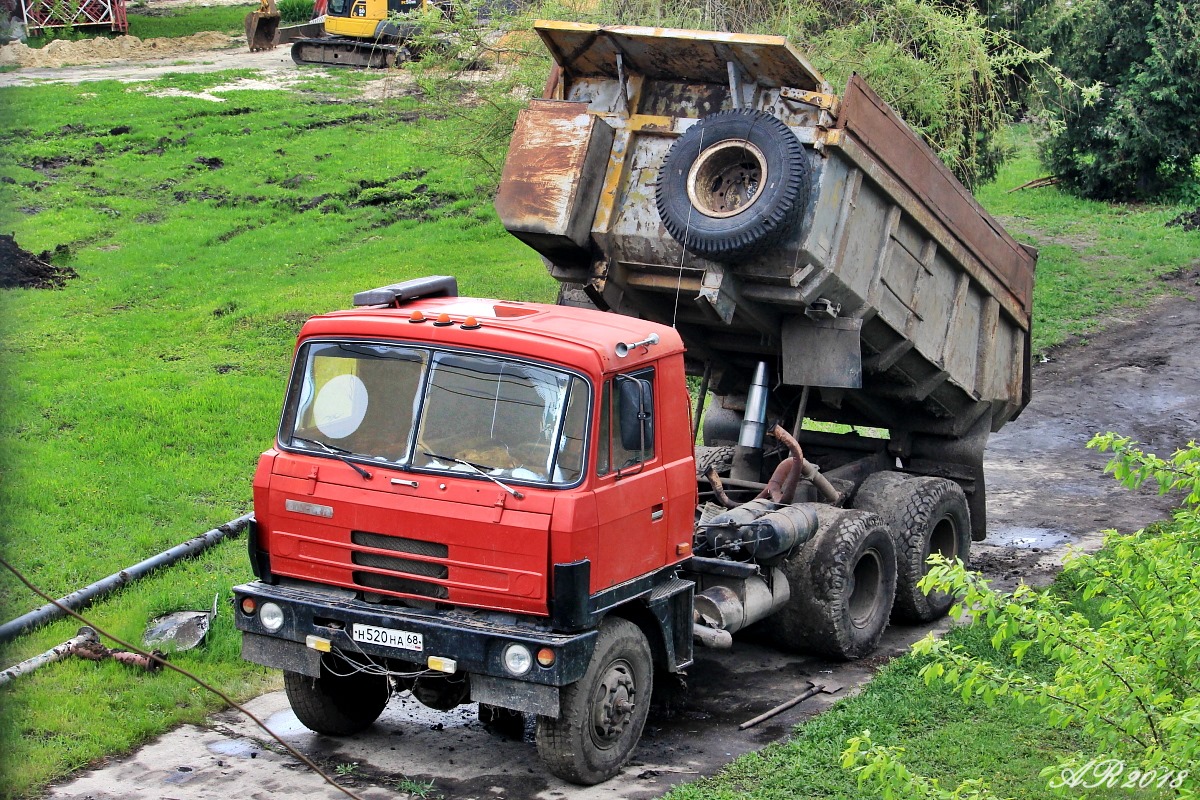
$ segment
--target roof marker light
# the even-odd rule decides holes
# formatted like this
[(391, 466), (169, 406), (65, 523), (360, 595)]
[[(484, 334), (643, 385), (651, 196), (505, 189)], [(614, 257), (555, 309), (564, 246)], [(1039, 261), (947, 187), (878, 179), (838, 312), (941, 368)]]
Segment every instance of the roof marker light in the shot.
[(422, 323), (428, 320), (420, 310), (414, 310), (411, 314), (409, 320), (410, 323)]
[(465, 330), (473, 330), (481, 328), (482, 326), (476, 318), (472, 316), (468, 316), (460, 327)]
[(442, 312), (444, 313), (439, 314), (433, 325), (441, 327), (452, 325), (453, 323), (448, 313)]

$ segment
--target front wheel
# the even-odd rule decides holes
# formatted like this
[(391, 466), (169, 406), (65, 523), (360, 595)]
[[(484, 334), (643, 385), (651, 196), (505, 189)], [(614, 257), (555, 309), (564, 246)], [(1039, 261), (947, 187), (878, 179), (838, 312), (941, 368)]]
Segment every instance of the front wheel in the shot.
[(580, 785), (598, 784), (616, 775), (626, 763), (639, 740), (648, 715), (652, 689), (653, 673), (651, 652), (645, 636), (637, 626), (623, 618), (608, 618), (602, 623), (593, 654), (584, 676), (577, 682), (561, 689), (558, 718), (539, 716), (535, 736), (539, 755), (550, 771), (559, 778)]
[(352, 735), (368, 727), (380, 716), (390, 697), (390, 686), (387, 676), (353, 671), (354, 667), (339, 659), (335, 668), (331, 670), (323, 658), (320, 677), (316, 678), (296, 672), (284, 671), (285, 691), (292, 709), (301, 723), (317, 733), (336, 736)]

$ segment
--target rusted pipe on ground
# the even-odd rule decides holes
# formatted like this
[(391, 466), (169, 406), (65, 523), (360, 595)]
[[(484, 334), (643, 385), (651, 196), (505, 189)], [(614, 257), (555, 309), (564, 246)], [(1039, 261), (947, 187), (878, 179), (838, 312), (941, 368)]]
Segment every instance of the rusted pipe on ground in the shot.
[(21, 675), (26, 674), (40, 667), (63, 659), (73, 654), (79, 647), (94, 644), (99, 646), (99, 639), (95, 630), (88, 626), (82, 626), (75, 637), (40, 654), (17, 664), (0, 672), (0, 685), (3, 685)]
[(718, 502), (725, 507), (731, 509), (737, 507), (738, 503), (731, 500), (726, 493), (721, 479), (717, 473), (715, 466), (710, 466), (705, 475), (711, 486), (714, 494)]
[(98, 641), (80, 643), (73, 650), (74, 655), (92, 661), (100, 661), (110, 658), (120, 663), (152, 672), (160, 671), (167, 656), (161, 651), (156, 649), (147, 655), (120, 649), (111, 649), (105, 646)]
[(771, 431), (772, 435), (791, 452), (798, 455), (798, 461), (803, 477), (811, 481), (833, 505), (839, 505), (843, 498), (841, 493), (820, 473), (818, 468), (804, 458), (799, 443), (781, 426), (777, 424)]
[[(94, 600), (133, 581), (143, 577), (156, 569), (202, 552), (228, 536), (236, 534), (245, 529), (252, 518), (252, 514), (246, 514), (163, 552), (65, 596), (59, 599), (60, 604), (74, 610), (85, 608)], [(5, 643), (20, 635), (66, 615), (58, 605), (50, 603), (0, 626), (0, 643)]]

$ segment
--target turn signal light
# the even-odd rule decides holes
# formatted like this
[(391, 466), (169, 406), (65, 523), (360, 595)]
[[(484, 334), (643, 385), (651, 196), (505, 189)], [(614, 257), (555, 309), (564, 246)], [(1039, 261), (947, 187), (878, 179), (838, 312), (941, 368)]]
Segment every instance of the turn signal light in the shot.
[(257, 608), (256, 601), (251, 597), (244, 597), (241, 602), (241, 609), (244, 614), (251, 616), (256, 612)]
[(544, 667), (551, 667), (555, 663), (556, 657), (554, 651), (550, 648), (541, 648), (538, 652), (536, 658), (538, 663)]

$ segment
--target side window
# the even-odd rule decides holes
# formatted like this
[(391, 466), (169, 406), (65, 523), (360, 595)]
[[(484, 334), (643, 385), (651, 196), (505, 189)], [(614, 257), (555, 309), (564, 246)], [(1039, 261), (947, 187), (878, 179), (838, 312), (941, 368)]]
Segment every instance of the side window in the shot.
[(599, 457), (597, 463), (597, 473), (603, 475), (652, 460), (654, 456), (654, 371), (650, 369), (619, 376), (605, 382), (602, 393), (599, 432)]

